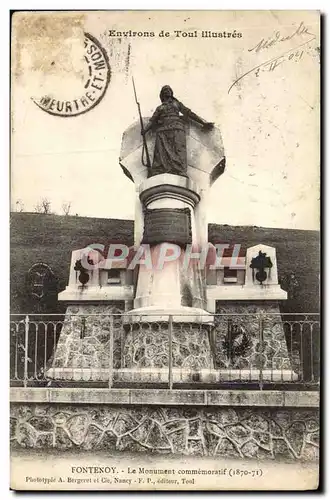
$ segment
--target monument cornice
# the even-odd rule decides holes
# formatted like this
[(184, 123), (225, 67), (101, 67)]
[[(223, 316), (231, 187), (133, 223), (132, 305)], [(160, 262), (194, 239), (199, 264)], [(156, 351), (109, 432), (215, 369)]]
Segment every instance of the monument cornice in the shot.
[(190, 205), (194, 208), (200, 200), (200, 196), (195, 192), (183, 187), (167, 184), (163, 184), (165, 185), (160, 185), (149, 188), (140, 193), (140, 199), (145, 206), (147, 206), (154, 201), (161, 199), (166, 199), (170, 198), (178, 200), (186, 203)]
[(152, 202), (159, 199), (170, 198), (185, 202), (194, 207), (200, 200), (199, 188), (195, 182), (185, 177), (171, 174), (160, 174), (149, 178), (142, 182), (139, 187), (139, 194), (141, 202), (146, 206)]

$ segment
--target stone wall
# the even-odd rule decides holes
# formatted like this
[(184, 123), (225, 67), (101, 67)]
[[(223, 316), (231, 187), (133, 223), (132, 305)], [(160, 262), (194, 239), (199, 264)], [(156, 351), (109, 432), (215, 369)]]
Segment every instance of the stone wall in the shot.
[(106, 304), (90, 304), (68, 305), (65, 318), (59, 339), (56, 347), (55, 358), (50, 360), (49, 365), (55, 368), (109, 368), (110, 335), (110, 318), (113, 314), (114, 342), (114, 368), (120, 368), (121, 364), (121, 352), (124, 339), (124, 333), (122, 327), (122, 319), (120, 315), (124, 313), (124, 303), (118, 302)]
[[(111, 319), (113, 324), (114, 340), (113, 361), (115, 369), (131, 367), (168, 367), (169, 361), (169, 323), (157, 323), (123, 324), (124, 303), (118, 303), (94, 305), (92, 304), (68, 305), (60, 336), (56, 347), (55, 356), (49, 359), (48, 366), (59, 370), (64, 369), (84, 369), (105, 370), (109, 369), (110, 337)], [(173, 323), (172, 350), (173, 367), (213, 368), (213, 355), (210, 349), (210, 326), (187, 323)]]
[[(130, 325), (126, 337), (124, 351), (124, 368), (143, 368), (147, 367), (158, 368), (165, 368), (169, 366), (169, 327), (168, 323), (153, 323), (145, 324), (140, 324)], [(173, 323), (172, 328), (172, 357), (173, 367), (187, 368), (192, 369), (213, 368), (213, 355), (210, 348), (210, 344), (209, 340), (211, 327), (207, 325), (188, 323)]]
[(143, 452), (234, 457), (240, 458), (317, 460), (319, 445), (318, 409), (290, 408), (262, 408), (194, 407), (144, 406), (121, 406), (74, 404), (12, 403), (10, 425), (11, 442), (13, 446), (28, 448), (56, 448), (64, 450), (74, 449)]
[[(277, 303), (265, 303), (261, 301), (254, 303), (217, 301), (214, 329), (196, 324), (173, 324), (172, 362), (174, 367), (206, 368), (248, 370), (292, 370), (298, 375), (302, 374), (301, 336), (288, 333), (288, 322), (283, 324)], [(55, 357), (48, 360), (48, 366), (59, 370), (64, 368), (77, 369), (93, 369), (107, 370), (109, 366), (111, 315), (116, 314), (113, 318), (114, 344), (113, 359), (115, 369), (146, 367), (163, 368), (168, 366), (169, 347), (168, 342), (168, 323), (143, 323), (139, 325), (129, 324), (123, 325), (124, 304), (118, 302), (105, 305), (84, 304), (68, 306), (66, 315), (56, 350)]]

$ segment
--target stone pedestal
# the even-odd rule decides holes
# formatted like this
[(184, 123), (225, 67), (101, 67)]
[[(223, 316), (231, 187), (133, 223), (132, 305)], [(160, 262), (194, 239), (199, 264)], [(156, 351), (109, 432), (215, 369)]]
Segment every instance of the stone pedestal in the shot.
[[(109, 371), (110, 349), (112, 349), (113, 365), (115, 369), (121, 368), (121, 357), (123, 341), (122, 318), (124, 311), (124, 303), (115, 302), (111, 303), (68, 305), (60, 336), (53, 354), (49, 362), (49, 367), (46, 374), (49, 378), (65, 380), (91, 381), (109, 380)], [(113, 334), (113, 340), (111, 341), (111, 330)]]
[[(123, 368), (168, 368), (169, 364), (169, 357), (172, 356), (172, 364), (173, 368), (179, 368), (195, 370), (197, 371), (204, 368), (213, 368), (213, 355), (210, 345), (210, 334), (212, 329), (212, 325), (193, 323), (174, 323), (170, 329), (167, 322), (137, 323), (127, 326), (127, 331), (124, 350), (124, 364)], [(172, 343), (170, 347), (170, 339)]]
[(278, 303), (274, 301), (261, 302), (249, 301), (234, 302), (230, 301), (219, 301), (217, 306), (216, 327), (217, 334), (216, 339), (216, 348), (215, 367), (222, 372), (228, 372), (229, 379), (258, 380), (270, 382), (291, 381), (297, 380), (301, 372), (299, 354), (292, 349), (289, 355), (287, 341)]
[[(124, 351), (124, 368), (137, 369), (149, 367), (156, 370), (170, 366), (170, 355), (173, 368), (187, 368), (193, 370), (205, 368), (213, 369), (213, 356), (210, 344), (210, 329), (213, 319), (206, 310), (205, 278), (199, 266), (190, 258), (190, 254), (197, 248), (198, 238), (195, 219), (194, 209), (200, 198), (196, 184), (186, 178), (169, 174), (161, 174), (146, 180), (139, 186), (140, 198), (144, 207), (145, 216), (142, 240), (149, 253), (149, 260), (145, 260), (139, 267), (134, 304), (134, 309), (127, 314), (126, 327), (127, 332)], [(169, 318), (173, 323), (169, 328)]]
[[(207, 295), (208, 309), (216, 314), (216, 368), (221, 371), (221, 378), (227, 376), (229, 380), (261, 380), (270, 382), (298, 380), (302, 370), (299, 353), (286, 334), (279, 307), (280, 301), (287, 300), (287, 293), (281, 289), (278, 279), (276, 249), (266, 245), (260, 244), (247, 249), (245, 258), (241, 257), (232, 263), (227, 258), (223, 259), (225, 266), (237, 266), (237, 281), (231, 284), (225, 283), (223, 269), (218, 269), (216, 279), (217, 285), (207, 287)], [(261, 283), (256, 279), (256, 275), (251, 266), (252, 261), (260, 252), (269, 258), (271, 267), (266, 269), (266, 279)], [(287, 346), (291, 343), (290, 354)], [(243, 272), (243, 277), (238, 274)]]
[[(135, 226), (135, 245), (149, 245), (151, 266), (140, 264), (138, 275), (133, 310), (129, 311), (125, 320), (126, 337), (124, 351), (124, 371), (138, 372), (142, 382), (146, 368), (158, 373), (161, 380), (166, 375), (170, 363), (174, 370), (183, 370), (188, 372), (214, 369), (213, 352), (210, 341), (213, 322), (213, 317), (207, 311), (205, 269), (200, 269), (196, 253), (207, 247), (207, 221), (205, 215), (205, 204), (209, 187), (224, 172), (224, 155), (220, 131), (216, 128), (207, 133), (198, 125), (190, 124), (186, 126), (188, 177), (169, 174), (160, 174), (148, 178), (147, 169), (142, 166), (136, 151), (142, 148), (139, 124), (134, 124), (124, 133), (120, 158), (120, 163), (126, 175), (135, 183), (137, 195)], [(154, 134), (148, 134), (148, 147), (152, 158), (154, 143)]]

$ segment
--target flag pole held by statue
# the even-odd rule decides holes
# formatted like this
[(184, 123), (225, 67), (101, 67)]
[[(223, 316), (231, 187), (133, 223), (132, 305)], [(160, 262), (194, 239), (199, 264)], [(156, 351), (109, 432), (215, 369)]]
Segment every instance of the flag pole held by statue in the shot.
[[(146, 138), (145, 139), (144, 126), (143, 121), (141, 113), (140, 103), (138, 102), (134, 78), (132, 77), (133, 88), (134, 90), (135, 99), (138, 109), (139, 116), (140, 120), (141, 132), (143, 139), (142, 161), (142, 164), (148, 168), (149, 170), (151, 169), (151, 165), (150, 158), (148, 150)], [(146, 160), (146, 164), (145, 164), (143, 156), (145, 151)]]

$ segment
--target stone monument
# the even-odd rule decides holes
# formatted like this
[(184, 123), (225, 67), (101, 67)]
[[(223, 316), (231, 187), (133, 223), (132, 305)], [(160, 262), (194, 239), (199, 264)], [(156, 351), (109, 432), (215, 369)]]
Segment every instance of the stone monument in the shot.
[[(207, 226), (203, 206), (210, 184), (223, 173), (225, 160), (220, 131), (191, 111), (175, 98), (170, 86), (164, 86), (160, 93), (161, 105), (157, 108), (145, 127), (143, 122), (135, 124), (124, 133), (120, 159), (120, 163), (124, 171), (136, 185), (135, 246), (148, 245), (152, 264), (148, 269), (140, 264), (133, 309), (127, 315), (126, 323), (128, 331), (125, 342), (125, 367), (121, 375), (136, 378), (143, 381), (143, 372), (150, 373), (150, 367), (159, 381), (166, 381), (170, 362), (174, 381), (182, 379), (183, 372), (187, 373), (213, 368), (213, 355), (210, 343), (210, 333), (214, 319), (206, 310), (207, 303), (205, 274), (191, 257), (207, 245)], [(141, 138), (140, 124), (142, 129), (143, 146), (147, 159), (149, 150), (153, 152), (153, 161), (144, 163), (136, 154)], [(154, 330), (140, 328), (140, 324), (146, 322), (156, 325)], [(169, 335), (168, 320), (172, 321)]]
[[(225, 275), (230, 266), (224, 257), (219, 268), (203, 265), (214, 248), (208, 242), (208, 225), (206, 209), (210, 187), (225, 171), (225, 156), (220, 129), (201, 118), (175, 98), (171, 88), (165, 85), (160, 92), (161, 103), (150, 118), (141, 118), (123, 133), (119, 163), (123, 171), (136, 186), (134, 245), (130, 258), (137, 265), (128, 267), (126, 258), (106, 259), (95, 249), (87, 253), (91, 269), (85, 269), (82, 263), (86, 249), (73, 251), (69, 285), (58, 297), (68, 303), (67, 314), (48, 375), (57, 378), (109, 379), (109, 358), (117, 351), (114, 361), (114, 383), (188, 383), (194, 381), (213, 383), (236, 380), (290, 380), (298, 376), (292, 370), (277, 301), (286, 299), (286, 293), (278, 285), (276, 249), (261, 244), (247, 249), (246, 256), (238, 259), (232, 276)], [(112, 313), (125, 313), (114, 326)], [(278, 316), (275, 323), (267, 324), (269, 312)], [(262, 330), (256, 319), (256, 312), (264, 315)], [(234, 352), (230, 347), (235, 339), (242, 346)], [(109, 338), (109, 320), (116, 338)], [(236, 316), (235, 320), (228, 331), (228, 318)], [(253, 313), (250, 320), (242, 316)]]
[[(58, 295), (67, 305), (66, 315), (47, 370), (47, 387), (30, 388), (30, 402), (26, 388), (11, 388), (11, 439), (20, 446), (66, 450), (78, 449), (90, 451), (159, 453), (218, 456), (238, 458), (241, 464), (243, 458), (313, 460), (318, 455), (318, 393), (311, 391), (289, 390), (285, 383), (298, 379), (301, 361), (289, 344), (278, 303), (288, 297), (278, 283), (276, 249), (261, 243), (247, 248), (234, 259), (226, 253), (220, 257), (217, 245), (208, 244), (208, 225), (206, 209), (210, 187), (225, 171), (225, 156), (219, 129), (200, 118), (174, 98), (172, 90), (166, 86), (161, 91), (162, 103), (152, 117), (132, 124), (123, 134), (119, 164), (135, 186), (135, 245), (130, 250), (120, 243), (105, 255), (102, 248), (77, 249), (72, 252), (68, 287)], [(264, 390), (264, 383), (281, 382)]]

